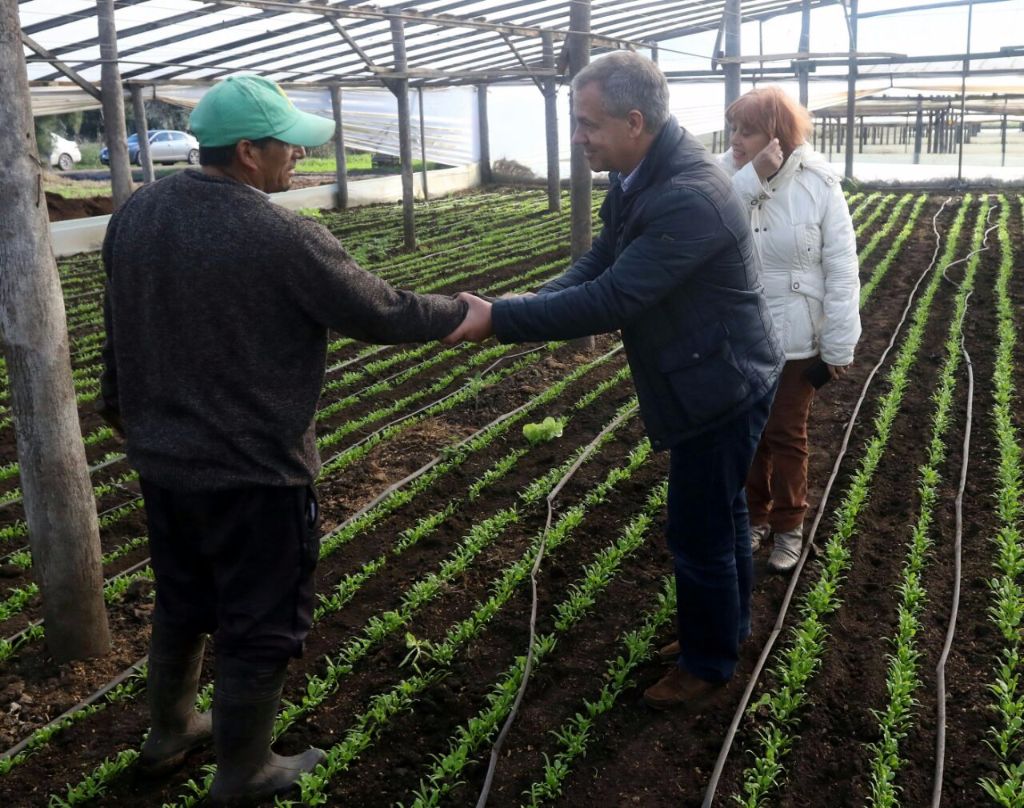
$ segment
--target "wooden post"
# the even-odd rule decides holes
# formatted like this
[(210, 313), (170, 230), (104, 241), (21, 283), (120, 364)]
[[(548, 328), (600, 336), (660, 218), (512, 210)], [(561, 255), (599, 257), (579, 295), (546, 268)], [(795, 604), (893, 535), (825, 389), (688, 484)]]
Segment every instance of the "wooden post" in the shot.
[[(809, 52), (810, 4), (810, 0), (803, 0), (801, 11), (801, 31), (799, 40), (798, 51), (802, 53)], [(799, 96), (800, 104), (806, 108), (809, 102), (809, 90), (808, 86), (809, 66), (808, 61), (802, 61), (798, 66)]]
[(863, 122), (863, 116), (860, 117), (859, 132), (860, 132), (859, 143), (858, 149), (859, 153), (863, 153), (867, 130)]
[(399, 142), (403, 198), (403, 215), (404, 245), (406, 250), (413, 250), (416, 246), (414, 211), (413, 171), (411, 137), (411, 119), (408, 90), (409, 80), (404, 75), (407, 70), (407, 63), (403, 20), (392, 18), (390, 22), (394, 54), (394, 69), (404, 77), (390, 81), (390, 89), (396, 95), (399, 123)]
[(345, 150), (342, 103), (342, 93), (340, 85), (334, 84), (330, 87), (333, 115), (336, 126), (334, 137), (334, 144), (336, 159), (336, 171), (337, 193), (336, 205), (338, 209), (346, 209), (348, 204), (347, 161)]
[(919, 94), (917, 101), (915, 124), (913, 164), (919, 164), (921, 155), (923, 136), (923, 97)]
[[(1001, 166), (1005, 167), (1006, 163), (1007, 137), (1007, 127), (1008, 121), (1007, 114), (1004, 112), (1001, 119)], [(1006, 102), (1004, 99), (1004, 109)]]
[(0, 0), (0, 121), (0, 165), (4, 166), (0, 187), (0, 338), (5, 356), (29, 542), (32, 554), (33, 575), (41, 590), (47, 649), (57, 662), (100, 656), (110, 651), (110, 636), (103, 596), (103, 577), (97, 516), (80, 427), (71, 372), (65, 309), (49, 236), (49, 223), (36, 147), (28, 81), (21, 40), (17, 0)]
[(857, 32), (858, 0), (849, 0), (849, 42), (848, 91), (846, 115), (845, 144), (845, 177), (853, 180), (854, 164), (854, 135), (856, 99), (857, 67), (856, 51), (857, 47)]
[[(589, 251), (592, 245), (592, 204), (593, 182), (591, 169), (581, 146), (573, 143), (571, 153), (571, 257), (574, 261)], [(576, 0), (570, 7), (570, 34), (566, 43), (568, 50), (568, 66), (570, 78), (574, 77), (590, 62), (591, 0)], [(594, 350), (595, 339), (591, 336), (571, 341), (572, 345), (580, 350)], [(571, 114), (570, 121), (575, 129), (575, 118)]]
[(136, 84), (131, 84), (131, 95), (139, 148), (139, 160), (143, 174), (143, 181), (146, 185), (155, 181), (155, 174), (148, 141), (148, 125), (143, 96), (141, 87)]
[[(741, 57), (741, 0), (726, 0), (724, 8), (724, 18), (723, 22), (725, 53), (726, 57)], [(726, 109), (739, 98), (741, 87), (741, 65), (737, 62), (725, 64), (723, 69), (725, 80), (725, 105)], [(728, 131), (728, 122), (725, 127)]]
[(480, 167), (482, 184), (487, 185), (493, 182), (493, 176), (489, 145), (489, 121), (487, 101), (487, 84), (478, 84), (477, 88), (478, 123), (480, 146)]
[[(561, 208), (560, 177), (560, 162), (557, 111), (557, 83), (553, 77), (546, 77), (543, 83), (543, 91), (545, 107), (545, 125), (546, 139), (548, 212), (558, 212)], [(551, 31), (545, 30), (541, 32), (542, 46), (542, 63), (545, 68), (555, 69), (555, 60), (553, 38)]]
[(97, 0), (97, 16), (100, 45), (102, 105), (105, 141), (108, 149), (112, 188), (113, 205), (116, 209), (127, 200), (133, 191), (130, 165), (128, 155), (123, 92), (119, 74), (116, 34), (114, 19), (113, 0)]
[(424, 201), (429, 201), (427, 160), (425, 130), (424, 105), (424, 93), (421, 85), (417, 89), (419, 108), (419, 128), (420, 140), (421, 164), (421, 178)]
[[(592, 244), (592, 171), (580, 145), (573, 144), (571, 154), (571, 256), (574, 261), (588, 251)], [(567, 43), (569, 54), (569, 73), (571, 79), (590, 62), (590, 0), (571, 3), (570, 28), (573, 33), (569, 35)], [(572, 125), (575, 130), (575, 119), (573, 115)]]

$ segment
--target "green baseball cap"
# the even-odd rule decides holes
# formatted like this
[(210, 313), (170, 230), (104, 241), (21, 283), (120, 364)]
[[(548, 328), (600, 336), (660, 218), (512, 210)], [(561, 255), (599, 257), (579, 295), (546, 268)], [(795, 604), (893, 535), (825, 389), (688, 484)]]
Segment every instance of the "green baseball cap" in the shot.
[(335, 121), (298, 110), (280, 87), (272, 81), (259, 76), (230, 76), (207, 91), (190, 115), (190, 127), (202, 146), (211, 147), (231, 146), (242, 140), (255, 140), (266, 137), (272, 137), (293, 145), (312, 147), (323, 144), (332, 137), (335, 129)]

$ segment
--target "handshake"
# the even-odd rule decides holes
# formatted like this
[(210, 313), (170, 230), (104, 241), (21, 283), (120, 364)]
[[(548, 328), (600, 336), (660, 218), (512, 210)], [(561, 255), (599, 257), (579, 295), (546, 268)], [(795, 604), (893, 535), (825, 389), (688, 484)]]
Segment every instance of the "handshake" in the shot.
[[(474, 342), (481, 342), (493, 334), (491, 315), (492, 299), (480, 296), (467, 292), (460, 292), (455, 299), (468, 303), (468, 310), (461, 324), (453, 331), (440, 341), (446, 345), (455, 345), (467, 340)], [(525, 296), (532, 297), (534, 293), (529, 293)], [(513, 297), (516, 295), (506, 295), (503, 297)]]

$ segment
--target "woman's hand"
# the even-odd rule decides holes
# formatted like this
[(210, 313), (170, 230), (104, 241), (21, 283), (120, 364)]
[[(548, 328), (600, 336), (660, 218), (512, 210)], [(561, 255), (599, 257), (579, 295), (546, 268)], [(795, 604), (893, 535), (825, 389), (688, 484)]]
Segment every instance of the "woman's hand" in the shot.
[(832, 380), (836, 380), (843, 376), (847, 371), (849, 365), (839, 366), (830, 364), (828, 366), (830, 375)]
[(752, 161), (755, 170), (759, 178), (764, 181), (774, 175), (780, 169), (783, 162), (783, 156), (781, 147), (778, 138), (773, 138), (769, 142), (761, 151), (756, 154)]

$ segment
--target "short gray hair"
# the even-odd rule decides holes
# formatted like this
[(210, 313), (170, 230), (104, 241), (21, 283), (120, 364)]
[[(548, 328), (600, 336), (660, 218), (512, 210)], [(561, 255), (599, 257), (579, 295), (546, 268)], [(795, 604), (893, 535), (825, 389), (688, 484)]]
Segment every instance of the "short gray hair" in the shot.
[(602, 91), (604, 110), (613, 117), (625, 118), (631, 110), (635, 109), (643, 113), (646, 132), (658, 132), (669, 118), (669, 91), (666, 78), (657, 65), (649, 59), (631, 51), (616, 51), (599, 58), (581, 70), (572, 80), (572, 89), (575, 94), (588, 84), (597, 83)]

